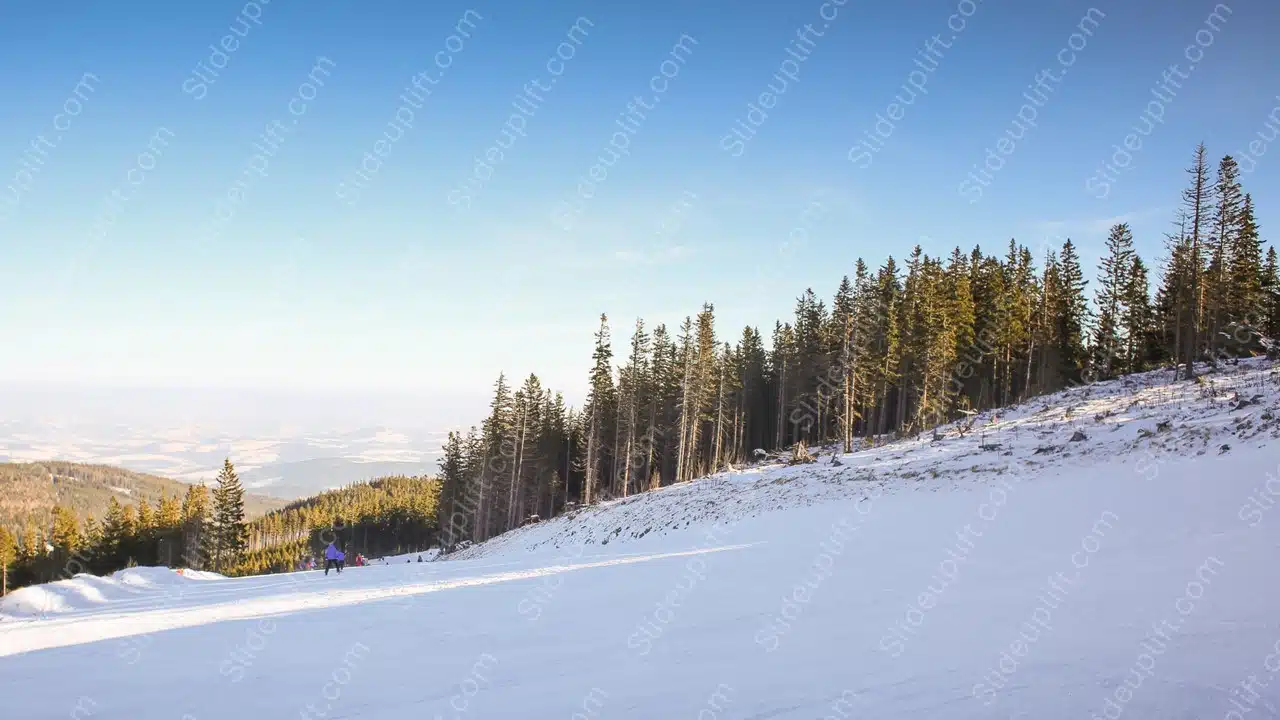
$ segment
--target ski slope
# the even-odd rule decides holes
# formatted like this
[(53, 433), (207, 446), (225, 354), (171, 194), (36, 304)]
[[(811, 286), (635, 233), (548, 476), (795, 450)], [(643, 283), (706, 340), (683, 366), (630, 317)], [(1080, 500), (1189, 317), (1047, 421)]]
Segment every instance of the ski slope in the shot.
[(748, 468), (602, 505), (521, 529), (442, 561), (416, 563), (416, 555), (325, 576), (320, 571), (231, 579), (142, 568), (112, 579), (78, 578), (15, 593), (0, 603), (0, 691), (6, 718), (107, 718), (123, 720), (492, 718), (779, 719), (804, 718), (1239, 718), (1280, 712), (1280, 511), (1280, 393), (1270, 364), (1251, 361), (1209, 376), (1205, 384), (1171, 384), (1162, 373), (1075, 389), (981, 418), (963, 438), (955, 429), (840, 456), (841, 463)]

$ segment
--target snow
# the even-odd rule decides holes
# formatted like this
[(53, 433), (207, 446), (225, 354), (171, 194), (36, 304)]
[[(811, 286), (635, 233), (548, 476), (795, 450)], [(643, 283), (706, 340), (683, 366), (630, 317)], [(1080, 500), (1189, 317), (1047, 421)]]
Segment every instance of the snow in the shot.
[[(154, 600), (156, 590), (164, 593), (165, 598), (174, 593), (181, 593), (192, 583), (225, 578), (215, 573), (185, 569), (180, 572), (168, 568), (152, 567), (136, 567), (119, 571), (107, 577), (99, 577), (86, 573), (76, 573), (73, 577), (47, 584), (21, 588), (0, 599), (0, 617), (41, 617), (92, 610), (109, 604), (113, 608), (118, 608), (134, 599)], [(76, 566), (69, 564), (69, 570)]]
[(371, 565), (373, 563), (386, 565), (393, 564), (403, 564), (407, 562), (416, 562), (419, 556), (424, 562), (435, 560), (439, 553), (438, 547), (420, 552), (413, 552), (370, 559)]
[[(1266, 363), (1248, 362), (1208, 377), (1206, 384), (1168, 384), (1167, 373), (1079, 388), (978, 419), (964, 438), (951, 426), (937, 443), (925, 436), (841, 456), (836, 467), (825, 450), (814, 465), (752, 467), (609, 503), (521, 529), (441, 561), (418, 563), (413, 553), (325, 577), (320, 570), (247, 578), (190, 578), (163, 569), (137, 568), (103, 580), (84, 577), (20, 591), (0, 604), (0, 690), (7, 717), (184, 720), (224, 718), (779, 718), (1241, 718), (1247, 711), (1280, 709), (1280, 617), (1274, 607), (1280, 584), (1280, 529), (1277, 377)], [(42, 618), (29, 612), (49, 595), (61, 598)], [(1239, 408), (1231, 394), (1262, 399)]]

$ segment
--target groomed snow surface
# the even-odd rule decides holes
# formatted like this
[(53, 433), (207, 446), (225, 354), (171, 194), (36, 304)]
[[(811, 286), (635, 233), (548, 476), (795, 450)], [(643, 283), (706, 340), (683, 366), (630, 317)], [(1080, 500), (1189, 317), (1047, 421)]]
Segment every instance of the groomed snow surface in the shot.
[(750, 468), (606, 504), (508, 534), (447, 561), (417, 563), (415, 554), (325, 577), (320, 571), (248, 578), (184, 577), (165, 569), (133, 569), (105, 579), (83, 577), (20, 591), (0, 604), (0, 691), (6, 719), (81, 718), (132, 720), (491, 718), (781, 719), (798, 718), (1244, 718), (1280, 713), (1280, 509), (1277, 377), (1266, 362), (1249, 362), (1214, 373), (1207, 384), (1169, 383), (1167, 372), (1076, 389), (978, 420), (970, 433), (905, 441), (803, 466)]

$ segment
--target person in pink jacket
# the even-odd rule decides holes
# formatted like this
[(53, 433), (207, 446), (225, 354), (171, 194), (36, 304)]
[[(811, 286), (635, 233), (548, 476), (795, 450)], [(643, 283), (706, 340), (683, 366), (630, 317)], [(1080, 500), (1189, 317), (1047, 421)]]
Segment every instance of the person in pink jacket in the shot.
[(327, 547), (325, 553), (326, 562), (325, 563), (325, 575), (327, 575), (331, 567), (336, 568), (337, 573), (341, 573), (344, 564), (345, 554), (341, 551), (331, 542)]

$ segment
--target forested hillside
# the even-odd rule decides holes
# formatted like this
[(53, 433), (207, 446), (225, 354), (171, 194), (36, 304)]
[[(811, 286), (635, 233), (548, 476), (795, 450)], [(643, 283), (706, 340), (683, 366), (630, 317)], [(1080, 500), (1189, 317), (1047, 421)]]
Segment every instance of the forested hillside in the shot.
[(359, 483), (296, 502), (252, 520), (247, 511), (247, 498), (233, 464), (227, 459), (212, 488), (203, 485), (186, 485), (184, 495), (162, 494), (154, 505), (144, 501), (124, 506), (111, 496), (100, 519), (91, 516), (81, 521), (66, 505), (54, 505), (48, 526), (27, 523), (16, 533), (0, 527), (0, 593), (26, 585), (70, 578), (83, 571), (103, 575), (132, 565), (181, 567), (237, 575), (294, 570), (302, 557), (319, 554), (328, 542), (335, 541), (348, 552), (375, 555), (424, 550), (435, 540), (439, 481), (433, 478), (387, 477)]
[(249, 551), (234, 572), (250, 574), (293, 569), (298, 559), (306, 555), (319, 556), (328, 541), (334, 541), (347, 552), (373, 557), (425, 550), (436, 542), (437, 517), (440, 482), (437, 478), (392, 476), (354, 484), (292, 503), (249, 524)]
[(919, 433), (973, 411), (995, 408), (1077, 384), (1170, 365), (1194, 373), (1190, 360), (1260, 354), (1280, 332), (1280, 287), (1275, 246), (1264, 248), (1251, 195), (1244, 190), (1237, 161), (1225, 156), (1212, 171), (1202, 145), (1194, 153), (1180, 207), (1159, 258), (1139, 258), (1127, 223), (1113, 226), (1091, 290), (1072, 240), (1032, 249), (1011, 239), (998, 251), (955, 248), (947, 257), (930, 257), (917, 245), (902, 262), (890, 255), (875, 269), (859, 257), (828, 303), (810, 288), (798, 297), (793, 318), (772, 322), (767, 345), (760, 328), (749, 326), (725, 336), (710, 302), (674, 329), (637, 320), (624, 347), (615, 351), (608, 317), (601, 315), (585, 406), (574, 411), (532, 374), (516, 389), (504, 374), (498, 378), (488, 418), (465, 433), (450, 433), (444, 449), (439, 523), (445, 547), (485, 540), (532, 519), (560, 514), (568, 506), (639, 492), (695, 478), (750, 459), (756, 451), (835, 441), (846, 449), (882, 438)]
[[(16, 532), (28, 524), (46, 529), (52, 519), (52, 508), (57, 505), (69, 510), (81, 521), (91, 516), (101, 518), (106, 513), (110, 499), (126, 504), (141, 502), (155, 503), (165, 497), (183, 497), (190, 485), (171, 479), (112, 466), (56, 461), (31, 463), (0, 463), (0, 526)], [(284, 505), (285, 500), (258, 495), (246, 495), (246, 512), (249, 517), (256, 517)]]

